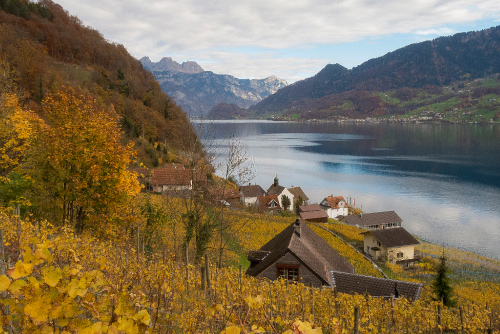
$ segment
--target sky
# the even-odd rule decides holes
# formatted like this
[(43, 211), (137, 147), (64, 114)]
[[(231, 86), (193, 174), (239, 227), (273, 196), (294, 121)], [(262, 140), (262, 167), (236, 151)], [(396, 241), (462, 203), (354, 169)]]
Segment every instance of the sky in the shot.
[(500, 1), (492, 0), (276, 0), (54, 0), (72, 15), (78, 17), (83, 23), (99, 31), (108, 41), (124, 45), (131, 55), (139, 59), (147, 55), (154, 63), (164, 57), (169, 57), (178, 62), (195, 61), (205, 70), (220, 74), (228, 74), (239, 78), (262, 79), (273, 75), (290, 83), (313, 76), (328, 64), (338, 63), (350, 69), (370, 59), (375, 58), (410, 44), (462, 32), (486, 29), (500, 24)]

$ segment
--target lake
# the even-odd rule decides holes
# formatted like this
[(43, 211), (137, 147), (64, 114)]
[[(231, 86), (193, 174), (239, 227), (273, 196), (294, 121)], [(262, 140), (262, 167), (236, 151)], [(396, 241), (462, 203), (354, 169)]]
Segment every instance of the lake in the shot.
[(394, 211), (402, 218), (404, 227), (411, 233), (433, 242), (469, 250), (495, 258), (500, 258), (500, 125), (354, 123), (314, 123), (255, 121), (215, 121), (204, 125), (217, 148), (224, 150), (233, 135), (244, 144), (248, 156), (253, 158), (257, 175), (251, 182), (261, 185), (265, 191), (272, 184), (274, 177), (278, 176), (280, 185), (287, 187), (300, 186), (310, 199), (308, 203), (318, 203), (328, 195), (343, 196), (365, 212)]

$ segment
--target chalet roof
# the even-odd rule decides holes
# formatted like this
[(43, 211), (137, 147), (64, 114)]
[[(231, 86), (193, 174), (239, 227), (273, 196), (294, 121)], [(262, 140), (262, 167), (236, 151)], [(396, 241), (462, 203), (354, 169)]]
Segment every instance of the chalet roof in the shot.
[(299, 211), (301, 212), (318, 211), (324, 211), (320, 205), (316, 204), (311, 204), (313, 205), (303, 205), (299, 206)]
[(267, 191), (267, 194), (270, 195), (278, 195), (282, 193), (286, 188), (282, 186), (272, 184)]
[[(281, 210), (281, 205), (280, 207), (279, 201), (277, 195), (269, 195), (265, 196), (258, 196), (257, 198), (261, 208), (265, 210)], [(275, 201), (277, 205), (276, 207), (270, 207), (270, 205), (272, 201)]]
[(366, 213), (355, 215), (351, 215), (347, 216), (342, 220), (346, 223), (350, 225), (366, 226), (379, 225), (393, 223), (401, 223), (402, 219), (393, 211), (385, 211), (387, 212)]
[(328, 196), (323, 200), (327, 202), (328, 206), (332, 208), (333, 209), (339, 208), (339, 204), (341, 200), (342, 201), (346, 202), (344, 198), (341, 196)]
[(318, 210), (320, 211), (312, 211), (300, 212), (299, 214), (301, 219), (305, 221), (312, 220), (321, 219), (325, 219), (325, 222), (328, 218), (328, 214), (323, 210)]
[(170, 168), (168, 169), (153, 169), (151, 172), (151, 185), (159, 186), (166, 185), (190, 185), (191, 179), (191, 170)]
[(267, 243), (259, 250), (271, 252), (263, 260), (250, 266), (246, 273), (253, 276), (258, 275), (286, 254), (290, 253), (294, 256), (326, 285), (330, 284), (329, 270), (333, 270), (354, 273), (354, 267), (338, 253), (324, 240), (302, 221), (298, 219), (291, 224)]
[(293, 187), (291, 188), (287, 188), (289, 192), (293, 195), (295, 199), (298, 199), (300, 195), (303, 201), (308, 201), (309, 199), (305, 194), (303, 191), (300, 187)]
[(241, 196), (240, 192), (236, 189), (232, 188), (226, 188), (224, 191), (224, 188), (220, 187), (216, 188), (212, 188), (208, 189), (209, 195), (214, 199), (223, 199), (227, 200), (234, 199), (239, 199)]
[(262, 261), (266, 256), (270, 254), (270, 252), (269, 251), (255, 250), (251, 250), (248, 254), (248, 260), (252, 262), (258, 261)]
[(331, 284), (338, 292), (352, 294), (368, 294), (374, 297), (389, 297), (393, 296), (397, 298), (404, 297), (409, 300), (414, 301), (418, 300), (423, 287), (423, 283), (417, 283), (380, 278), (368, 276), (360, 275), (337, 271), (330, 271), (330, 276)]
[(375, 230), (370, 230), (363, 233), (366, 234), (371, 234), (375, 239), (381, 243), (381, 245), (387, 248), (406, 246), (411, 245), (416, 245), (420, 243), (408, 232), (404, 228), (400, 227), (394, 227), (392, 228), (381, 229)]
[(244, 186), (240, 187), (240, 191), (244, 197), (255, 197), (267, 195), (263, 188), (259, 185), (247, 185), (249, 186)]

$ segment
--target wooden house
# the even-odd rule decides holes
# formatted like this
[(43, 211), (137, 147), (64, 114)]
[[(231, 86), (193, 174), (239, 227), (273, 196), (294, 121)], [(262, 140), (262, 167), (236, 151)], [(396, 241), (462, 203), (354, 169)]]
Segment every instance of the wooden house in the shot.
[(253, 185), (249, 184), (248, 186), (241, 186), (239, 190), (241, 194), (240, 199), (243, 204), (248, 205), (257, 205), (258, 203), (258, 199), (256, 199), (260, 196), (265, 196), (266, 194), (265, 190), (259, 185)]
[(400, 227), (402, 223), (402, 219), (393, 211), (385, 211), (387, 212), (365, 213), (354, 215), (346, 216), (341, 219), (344, 223), (366, 229), (382, 229), (396, 227)]
[(312, 204), (314, 205), (305, 205), (299, 206), (298, 212), (299, 216), (303, 221), (310, 222), (317, 222), (324, 223), (328, 222), (328, 217), (327, 213), (323, 210), (321, 206), (317, 204)]
[(371, 230), (364, 232), (364, 251), (375, 259), (379, 259), (404, 266), (411, 266), (420, 259), (414, 255), (415, 246), (419, 244), (419, 243), (411, 234), (401, 227), (396, 227), (392, 228)]
[(354, 267), (344, 258), (338, 253), (324, 240), (302, 221), (298, 219), (286, 228), (258, 250), (248, 252), (248, 258), (251, 264), (246, 273), (252, 276), (261, 277), (273, 280), (280, 278), (286, 279), (290, 281), (306, 283), (315, 286), (331, 285), (329, 270), (354, 273)]
[(292, 184), (292, 187), (286, 189), (294, 196), (294, 200), (292, 203), (294, 208), (295, 208), (299, 199), (302, 199), (302, 203), (299, 205), (307, 205), (309, 199), (308, 197), (301, 188), (302, 187), (294, 187)]

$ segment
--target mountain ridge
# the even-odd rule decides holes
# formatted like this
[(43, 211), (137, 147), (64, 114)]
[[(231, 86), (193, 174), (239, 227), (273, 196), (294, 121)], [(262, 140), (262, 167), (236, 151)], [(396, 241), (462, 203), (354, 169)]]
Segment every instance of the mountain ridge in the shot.
[[(196, 117), (208, 114), (213, 107), (221, 103), (238, 106), (240, 108), (248, 108), (287, 85), (286, 81), (273, 76), (262, 79), (239, 79), (229, 74), (217, 74), (210, 71), (205, 71), (195, 62), (186, 62), (179, 64), (169, 57), (165, 57), (157, 63), (153, 63), (147, 56), (140, 59), (144, 68), (149, 69), (158, 81), (163, 92), (170, 96), (190, 115)], [(197, 69), (190, 72), (186, 70), (187, 66), (191, 69)]]
[(350, 70), (338, 64), (328, 64), (322, 70), (312, 77), (302, 80), (282, 89), (250, 108), (247, 113), (256, 116), (274, 113), (280, 114), (296, 112), (302, 115), (306, 112), (318, 110), (325, 111), (332, 108), (332, 104), (324, 103), (328, 99), (337, 99), (348, 92), (373, 92), (388, 91), (405, 87), (412, 89), (420, 89), (426, 86), (438, 86), (442, 87), (467, 78), (472, 79), (483, 78), (496, 73), (500, 73), (500, 26), (479, 31), (459, 33), (455, 35), (412, 44), (388, 53), (383, 56), (371, 59)]

